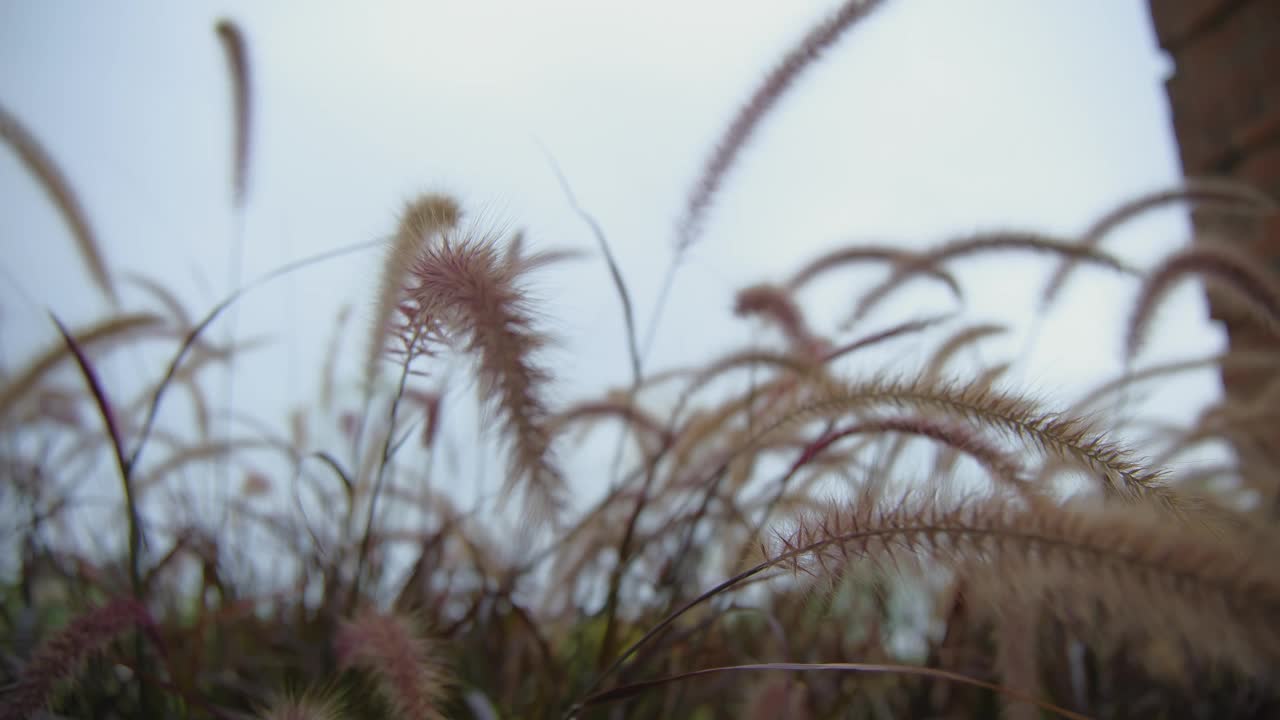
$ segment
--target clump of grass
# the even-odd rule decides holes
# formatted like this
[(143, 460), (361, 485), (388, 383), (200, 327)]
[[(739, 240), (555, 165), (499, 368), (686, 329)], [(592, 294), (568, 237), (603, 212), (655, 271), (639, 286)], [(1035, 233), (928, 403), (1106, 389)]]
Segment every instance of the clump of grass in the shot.
[(401, 615), (381, 613), (367, 609), (360, 612), (351, 620), (343, 623), (337, 634), (335, 651), (341, 668), (361, 668), (376, 676), (379, 692), (398, 717), (416, 720), (435, 720), (446, 717), (442, 711), (443, 697), (449, 683), (449, 677), (438, 658), (438, 653), (408, 618)]
[[(430, 193), (406, 204), (391, 239), (309, 258), (265, 276), (196, 317), (157, 278), (131, 278), (160, 311), (114, 310), (6, 374), (0, 387), (0, 488), (16, 524), (18, 576), (4, 579), (1, 606), (0, 718), (34, 717), (47, 707), (71, 716), (262, 718), (877, 717), (1272, 717), (1280, 706), (1280, 576), (1267, 560), (1277, 548), (1274, 463), (1248, 461), (1275, 425), (1274, 382), (1249, 401), (1228, 397), (1189, 427), (1164, 427), (1144, 440), (1103, 402), (1200, 368), (1275, 372), (1280, 354), (1262, 349), (1128, 369), (1173, 282), (1201, 275), (1243, 320), (1275, 330), (1280, 284), (1248, 258), (1222, 245), (1194, 245), (1149, 268), (1133, 267), (1099, 248), (1111, 231), (1157, 207), (1184, 202), (1204, 211), (1265, 214), (1273, 205), (1254, 191), (1219, 180), (1189, 180), (1184, 186), (1125, 201), (1073, 238), (1005, 231), (949, 239), (922, 253), (871, 242), (825, 252), (788, 277), (749, 284), (734, 296), (735, 311), (781, 331), (776, 348), (762, 342), (672, 368), (644, 368), (633, 325), (630, 292), (598, 223), (586, 213), (623, 305), (630, 365), (603, 394), (553, 403), (546, 328), (528, 282), (540, 268), (564, 257), (466, 221), (459, 199)], [(1010, 332), (950, 308), (851, 335), (811, 324), (802, 293), (811, 281), (856, 262), (887, 264), (887, 279), (855, 299), (855, 320), (915, 276), (941, 282), (961, 304), (966, 290), (948, 264), (998, 251), (1034, 252), (1058, 271), (1039, 299), (1045, 309), (1078, 263), (1134, 276), (1138, 297), (1129, 314), (1126, 371), (1062, 408), (1005, 385), (1012, 357), (956, 369), (958, 354)], [(254, 417), (234, 436), (207, 422), (223, 398), (206, 391), (201, 368), (234, 358), (252, 343), (214, 344), (205, 329), (250, 289), (335, 255), (378, 247), (384, 251), (357, 374), (348, 384), (337, 359), (348, 326), (340, 316), (315, 403), (295, 408), (284, 428)], [(725, 130), (689, 195), (677, 227), (677, 256), (699, 237), (715, 195), (762, 121), (808, 66), (881, 3), (849, 1), (815, 26), (770, 72)], [(507, 451), (499, 495), (464, 508), (453, 490), (463, 481), (448, 460), (468, 427), (452, 409), (447, 354), (468, 359), (488, 427)], [(65, 180), (26, 130), (0, 110), (0, 130), (76, 231), (86, 264), (105, 292), (115, 286)], [(579, 434), (607, 421), (624, 427), (615, 483), (591, 497), (561, 469)], [(111, 455), (125, 487), (123, 537), (85, 547), (73, 539), (93, 507), (76, 482), (100, 476)], [(167, 370), (127, 402), (96, 371), (103, 357), (146, 340), (172, 344)], [(234, 22), (218, 25), (235, 87), (234, 192), (244, 211), (249, 127), (247, 45)], [(242, 465), (224, 529), (186, 512), (183, 478)], [(867, 367), (865, 351), (909, 338), (927, 344), (919, 374)], [(1198, 442), (1236, 440), (1239, 460), (1211, 470), (1179, 473), (1171, 461)], [(159, 406), (174, 385), (186, 388), (197, 432), (160, 419)], [(103, 423), (80, 422), (84, 404), (95, 408)], [(383, 369), (395, 365), (399, 381), (382, 384)]]
[(150, 615), (142, 604), (130, 597), (107, 603), (83, 613), (55, 635), (44, 642), (30, 659), (25, 662), (16, 681), (6, 689), (0, 697), (3, 701), (0, 717), (6, 720), (20, 720), (34, 715), (49, 703), (54, 692), (60, 684), (71, 682), (81, 671), (88, 659), (125, 633), (150, 625)]
[(344, 717), (339, 708), (337, 703), (330, 699), (312, 694), (304, 694), (296, 697), (284, 697), (276, 699), (258, 716), (260, 720), (340, 720)]

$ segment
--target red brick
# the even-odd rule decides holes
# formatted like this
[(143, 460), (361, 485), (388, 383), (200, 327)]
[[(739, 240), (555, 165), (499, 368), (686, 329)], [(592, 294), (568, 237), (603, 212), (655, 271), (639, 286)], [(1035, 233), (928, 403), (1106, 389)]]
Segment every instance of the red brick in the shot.
[[(1214, 20), (1210, 23), (1200, 22), (1174, 53), (1176, 71), (1166, 84), (1174, 125), (1180, 141), (1184, 170), (1191, 175), (1229, 171), (1247, 149), (1245, 135), (1266, 122), (1271, 114), (1280, 108), (1280, 73), (1274, 71), (1280, 64), (1280, 2), (1273, 0), (1209, 4), (1199, 1), (1167, 6), (1166, 11), (1193, 14), (1194, 6), (1205, 6), (1194, 12), (1212, 13)], [(1159, 12), (1163, 3), (1152, 3), (1153, 11)]]
[[(1226, 175), (1252, 184), (1280, 201), (1280, 0), (1148, 0), (1154, 25), (1161, 46), (1169, 51), (1175, 64), (1175, 74), (1165, 83), (1173, 122), (1185, 175)], [(1263, 218), (1231, 217), (1204, 211), (1193, 213), (1193, 222), (1206, 241), (1212, 237), (1225, 238), (1280, 272), (1280, 217)], [(1233, 351), (1277, 349), (1278, 341), (1211, 290), (1207, 289), (1211, 317), (1224, 324)], [(1274, 372), (1223, 367), (1221, 372), (1225, 393), (1230, 400), (1252, 401), (1274, 376)], [(1245, 466), (1261, 465), (1268, 474), (1280, 459), (1280, 432), (1266, 437), (1232, 437)]]
[(1206, 25), (1210, 24), (1227, 12), (1234, 6), (1241, 4), (1242, 0), (1148, 0), (1158, 40), (1161, 46), (1170, 50), (1176, 50), (1191, 36)]
[(1268, 263), (1280, 273), (1280, 216), (1259, 219), (1249, 233), (1242, 233), (1242, 239), (1241, 246), (1252, 254)]
[(1276, 198), (1280, 198), (1280, 142), (1273, 142), (1266, 145), (1256, 147), (1246, 154), (1236, 169), (1234, 176), (1264, 191)]
[[(1223, 367), (1220, 371), (1220, 376), (1224, 386), (1228, 391), (1229, 398), (1256, 398), (1261, 390), (1274, 379), (1275, 375), (1271, 369), (1235, 365)], [(1268, 335), (1262, 336), (1238, 332), (1232, 336), (1232, 349), (1237, 352), (1264, 351), (1274, 348), (1274, 339)]]

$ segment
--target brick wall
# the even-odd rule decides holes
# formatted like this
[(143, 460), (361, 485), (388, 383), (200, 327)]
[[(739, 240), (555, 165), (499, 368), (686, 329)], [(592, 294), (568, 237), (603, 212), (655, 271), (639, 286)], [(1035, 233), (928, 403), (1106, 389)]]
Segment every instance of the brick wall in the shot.
[[(1175, 63), (1175, 71), (1166, 84), (1174, 129), (1177, 136), (1184, 173), (1189, 176), (1227, 176), (1242, 180), (1269, 193), (1280, 202), (1280, 0), (1148, 0), (1158, 40)], [(1273, 222), (1242, 234), (1259, 255), (1280, 265), (1280, 226)]]
[[(1280, 0), (1147, 0), (1158, 40), (1175, 64), (1175, 72), (1165, 83), (1185, 176), (1224, 176), (1244, 181), (1280, 200)], [(1201, 215), (1192, 217), (1198, 231), (1224, 231), (1280, 272), (1280, 217), (1263, 220), (1229, 220)], [(1277, 348), (1275, 339), (1247, 323), (1239, 322), (1210, 298), (1211, 313), (1227, 327), (1232, 349)], [(1236, 438), (1237, 449), (1246, 465), (1261, 460), (1265, 468), (1264, 477), (1273, 477), (1275, 461), (1280, 458), (1280, 429), (1266, 437)], [(1274, 372), (1223, 372), (1224, 389), (1229, 398), (1254, 399)]]

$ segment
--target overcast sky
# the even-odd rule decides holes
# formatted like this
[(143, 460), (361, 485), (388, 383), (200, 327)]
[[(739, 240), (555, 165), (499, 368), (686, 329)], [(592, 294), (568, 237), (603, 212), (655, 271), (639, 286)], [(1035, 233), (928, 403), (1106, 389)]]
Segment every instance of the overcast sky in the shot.
[[(82, 1), (0, 4), (0, 101), (38, 135), (75, 185), (115, 269), (160, 278), (200, 314), (228, 290), (230, 251), (240, 225), (232, 208), (230, 83), (213, 24), (223, 16), (237, 21), (247, 39), (253, 86), (253, 135), (241, 276), (247, 280), (295, 258), (389, 234), (404, 202), (423, 190), (453, 191), (480, 221), (524, 230), (534, 248), (582, 248), (592, 255), (542, 275), (537, 286), (560, 344), (550, 358), (561, 376), (559, 401), (629, 381), (618, 303), (590, 235), (564, 199), (541, 147), (553, 154), (583, 204), (604, 226), (646, 327), (673, 247), (674, 220), (714, 140), (765, 72), (835, 2), (433, 2), (327, 3), (147, 2), (112, 4)], [(754, 325), (732, 318), (733, 291), (748, 284), (781, 279), (820, 252), (857, 240), (921, 247), (973, 231), (1010, 227), (1071, 234), (1123, 199), (1174, 184), (1180, 176), (1162, 83), (1171, 65), (1155, 45), (1145, 0), (898, 0), (856, 28), (806, 75), (763, 126), (728, 180), (677, 279), (648, 368), (694, 363), (753, 339)], [(346, 371), (353, 382), (361, 358), (379, 256), (369, 253), (312, 267), (247, 298), (237, 315), (237, 333), (277, 339), (238, 365), (237, 398), (303, 400), (313, 393), (334, 316), (343, 301), (355, 307)], [(0, 151), (0, 241), (3, 245), (1, 352), (8, 368), (54, 337), (43, 308), (78, 323), (101, 311), (61, 217), (11, 153)], [(1115, 371), (1133, 282), (1085, 270), (1030, 345), (1025, 334), (987, 346), (986, 358), (1020, 357), (1013, 382), (1055, 399)], [(1044, 261), (986, 259), (960, 263), (972, 318), (1003, 320), (1024, 328), (1048, 269)], [(1190, 285), (1166, 305), (1144, 361), (1205, 353), (1222, 343)], [(1188, 239), (1184, 218), (1171, 210), (1134, 223), (1108, 241), (1108, 248), (1144, 267)], [(849, 308), (850, 284), (878, 281), (870, 271), (848, 272), (804, 297), (819, 328), (830, 330)], [(864, 331), (951, 308), (944, 295), (905, 293), (866, 321)], [(1219, 391), (1212, 372), (1182, 382), (1165, 406), (1189, 412)], [(931, 345), (905, 343), (888, 358), (914, 366)], [(116, 382), (131, 373), (159, 377), (159, 365), (111, 370)], [(127, 289), (128, 305), (146, 306), (145, 295)], [(283, 423), (283, 410), (270, 406), (264, 419)]]

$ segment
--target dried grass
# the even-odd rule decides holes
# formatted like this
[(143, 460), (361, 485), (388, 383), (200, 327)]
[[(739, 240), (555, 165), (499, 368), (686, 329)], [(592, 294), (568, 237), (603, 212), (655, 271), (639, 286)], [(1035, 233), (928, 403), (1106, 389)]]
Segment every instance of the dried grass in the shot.
[[(1271, 212), (1271, 200), (1232, 183), (1195, 181), (1122, 204), (1071, 239), (1008, 231), (958, 238), (919, 254), (869, 243), (822, 254), (791, 277), (738, 291), (735, 310), (780, 331), (777, 337), (645, 374), (631, 316), (632, 298), (596, 220), (569, 200), (593, 230), (623, 304), (631, 369), (603, 394), (555, 403), (549, 334), (529, 285), (532, 274), (570, 254), (533, 249), (534, 239), (464, 223), (458, 199), (429, 193), (407, 204), (385, 253), (354, 378), (345, 378), (346, 312), (337, 318), (315, 396), (278, 423), (240, 414), (235, 435), (210, 426), (226, 398), (210, 390), (203, 369), (241, 355), (253, 342), (210, 343), (206, 328), (250, 289), (358, 246), (299, 261), (268, 274), (197, 316), (162, 279), (126, 275), (160, 314), (117, 309), (7, 374), (0, 395), (0, 495), (19, 573), (0, 588), (0, 679), (0, 718), (37, 716), (47, 707), (69, 716), (302, 717), (928, 717), (1271, 717), (1280, 706), (1280, 592), (1274, 458), (1268, 455), (1280, 382), (1265, 381), (1251, 398), (1228, 397), (1190, 425), (1129, 418), (1101, 405), (1195, 370), (1274, 372), (1270, 350), (1220, 354), (1130, 370), (1061, 408), (1005, 386), (1013, 358), (961, 363), (959, 356), (1009, 330), (956, 313), (911, 317), (859, 336), (824, 332), (807, 322), (802, 288), (856, 262), (887, 263), (889, 277), (861, 295), (855, 318), (918, 275), (940, 281), (962, 302), (965, 289), (946, 264), (999, 251), (1032, 252), (1058, 268), (1040, 303), (1043, 312), (1077, 264), (1088, 263), (1141, 278), (1127, 324), (1129, 356), (1139, 350), (1170, 287), (1188, 274), (1209, 279), (1231, 322), (1280, 329), (1280, 282), (1237, 248), (1199, 244), (1141, 270), (1098, 249), (1116, 227), (1170, 203), (1251, 216)], [(880, 3), (847, 1), (822, 21), (762, 80), (712, 151), (680, 217), (677, 256), (698, 239), (715, 197), (764, 118), (810, 65)], [(455, 491), (471, 480), (455, 457), (480, 445), (454, 407), (457, 376), (445, 370), (447, 356), (469, 360), (486, 426), (506, 450), (500, 490), (464, 508)], [(70, 223), (94, 280), (109, 294), (114, 284), (68, 184), (32, 135), (0, 110), (0, 131)], [(624, 427), (614, 482), (597, 497), (576, 497), (565, 471), (585, 431), (607, 422)], [(243, 36), (233, 23), (218, 24), (237, 100), (233, 189), (242, 212), (249, 164), (250, 87)], [(168, 368), (125, 403), (97, 366), (110, 348), (169, 342)], [(866, 367), (864, 351), (905, 337), (925, 342), (918, 374)], [(217, 463), (237, 467), (226, 508), (195, 505), (191, 489)], [(1172, 466), (1190, 447), (1228, 436), (1238, 457), (1201, 468)], [(186, 387), (193, 428), (158, 413), (171, 385)], [(79, 491), (105, 474), (113, 453), (126, 502)], [(70, 357), (80, 371), (78, 390), (56, 372)], [(400, 366), (394, 390), (378, 383), (389, 358)], [(593, 466), (582, 481), (603, 488), (609, 473)], [(78, 411), (92, 400), (104, 422), (87, 422)], [(164, 454), (142, 466), (144, 446)], [(911, 467), (922, 447), (934, 462)]]

